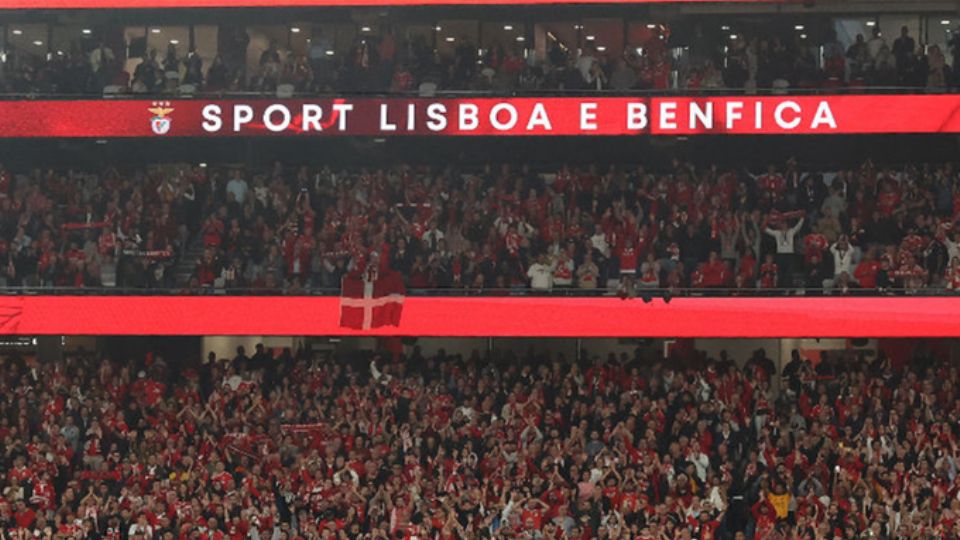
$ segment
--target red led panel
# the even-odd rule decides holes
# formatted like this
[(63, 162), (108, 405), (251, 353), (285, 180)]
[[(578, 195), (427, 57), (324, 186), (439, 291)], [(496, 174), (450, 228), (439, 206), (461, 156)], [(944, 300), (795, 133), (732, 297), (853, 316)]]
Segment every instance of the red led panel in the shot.
[(340, 299), (336, 297), (194, 297), (24, 296), (0, 298), (0, 333), (26, 335), (370, 335), (415, 336), (634, 337), (960, 337), (960, 297), (798, 298), (676, 298), (668, 304), (659, 298), (648, 304), (639, 299), (623, 300), (617, 298), (407, 297), (399, 326), (363, 331), (339, 328)]
[(185, 137), (298, 136), (525, 136), (730, 135), (802, 135), (905, 133), (960, 133), (960, 94), (942, 95), (874, 95), (743, 97), (634, 97), (472, 98), (327, 98), (311, 100), (148, 100), (0, 101), (0, 137)]

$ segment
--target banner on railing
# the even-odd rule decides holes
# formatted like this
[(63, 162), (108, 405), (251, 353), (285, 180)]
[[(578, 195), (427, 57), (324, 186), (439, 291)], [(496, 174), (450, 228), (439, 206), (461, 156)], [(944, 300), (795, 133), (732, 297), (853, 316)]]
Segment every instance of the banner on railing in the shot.
[(707, 134), (753, 135), (907, 133), (960, 133), (960, 95), (843, 95), (839, 96), (714, 97), (586, 97), (514, 98), (340, 98), (284, 100), (253, 99), (149, 101), (145, 100), (0, 101), (0, 137), (210, 137), (265, 136), (625, 136), (636, 135), (685, 136)]

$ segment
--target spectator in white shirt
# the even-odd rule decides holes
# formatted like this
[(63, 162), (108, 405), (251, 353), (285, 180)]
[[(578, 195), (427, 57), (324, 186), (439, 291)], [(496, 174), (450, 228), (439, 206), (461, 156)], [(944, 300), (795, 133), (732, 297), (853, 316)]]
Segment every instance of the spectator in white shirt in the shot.
[(849, 275), (853, 275), (854, 267), (853, 250), (848, 241), (847, 237), (843, 235), (829, 248), (834, 257), (834, 273), (835, 279), (843, 273), (847, 273)]
[(600, 225), (596, 225), (594, 234), (590, 238), (590, 240), (592, 247), (606, 258), (610, 258), (610, 247), (607, 241), (606, 236)]
[(422, 241), (429, 250), (434, 251), (438, 248), (439, 242), (445, 238), (444, 233), (438, 229), (436, 221), (433, 221), (430, 229), (423, 236)]
[(804, 217), (801, 217), (793, 227), (789, 227), (787, 220), (783, 219), (776, 230), (769, 227), (765, 228), (765, 233), (775, 238), (777, 249), (776, 261), (779, 271), (779, 281), (778, 286), (782, 288), (787, 288), (792, 285), (794, 260), (796, 255), (794, 239), (796, 235), (802, 227), (804, 222)]
[(148, 540), (153, 537), (153, 528), (147, 520), (145, 515), (141, 514), (136, 522), (131, 525), (128, 531), (128, 536), (138, 535)]
[(585, 82), (591, 81), (593, 78), (593, 67), (597, 60), (595, 54), (595, 48), (592, 44), (588, 44), (584, 49), (577, 61), (576, 66)]
[(233, 177), (226, 185), (226, 190), (228, 194), (233, 194), (234, 198), (238, 204), (243, 205), (246, 196), (249, 189), (247, 182), (243, 179), (239, 170), (234, 170)]
[[(960, 239), (960, 233), (953, 232), (955, 233), (948, 233), (944, 235), (941, 242), (947, 249), (948, 255), (948, 259), (952, 261), (955, 258), (960, 257), (960, 242), (957, 241)], [(950, 239), (952, 235), (953, 239)]]
[(875, 26), (872, 32), (872, 38), (867, 43), (867, 47), (871, 61), (876, 60), (881, 50), (886, 44), (879, 27)]
[(527, 276), (530, 280), (531, 289), (538, 291), (549, 291), (553, 286), (553, 277), (554, 265), (548, 262), (546, 255), (541, 254), (538, 258), (537, 262), (531, 265), (527, 272)]

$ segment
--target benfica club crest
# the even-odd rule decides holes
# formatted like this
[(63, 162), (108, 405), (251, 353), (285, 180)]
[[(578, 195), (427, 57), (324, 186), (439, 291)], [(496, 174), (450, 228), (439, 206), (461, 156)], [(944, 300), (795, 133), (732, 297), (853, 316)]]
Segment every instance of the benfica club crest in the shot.
[(172, 120), (168, 115), (175, 110), (170, 106), (170, 102), (166, 101), (155, 101), (147, 111), (154, 115), (150, 120), (150, 125), (153, 132), (158, 135), (164, 135), (170, 131), (172, 124)]

